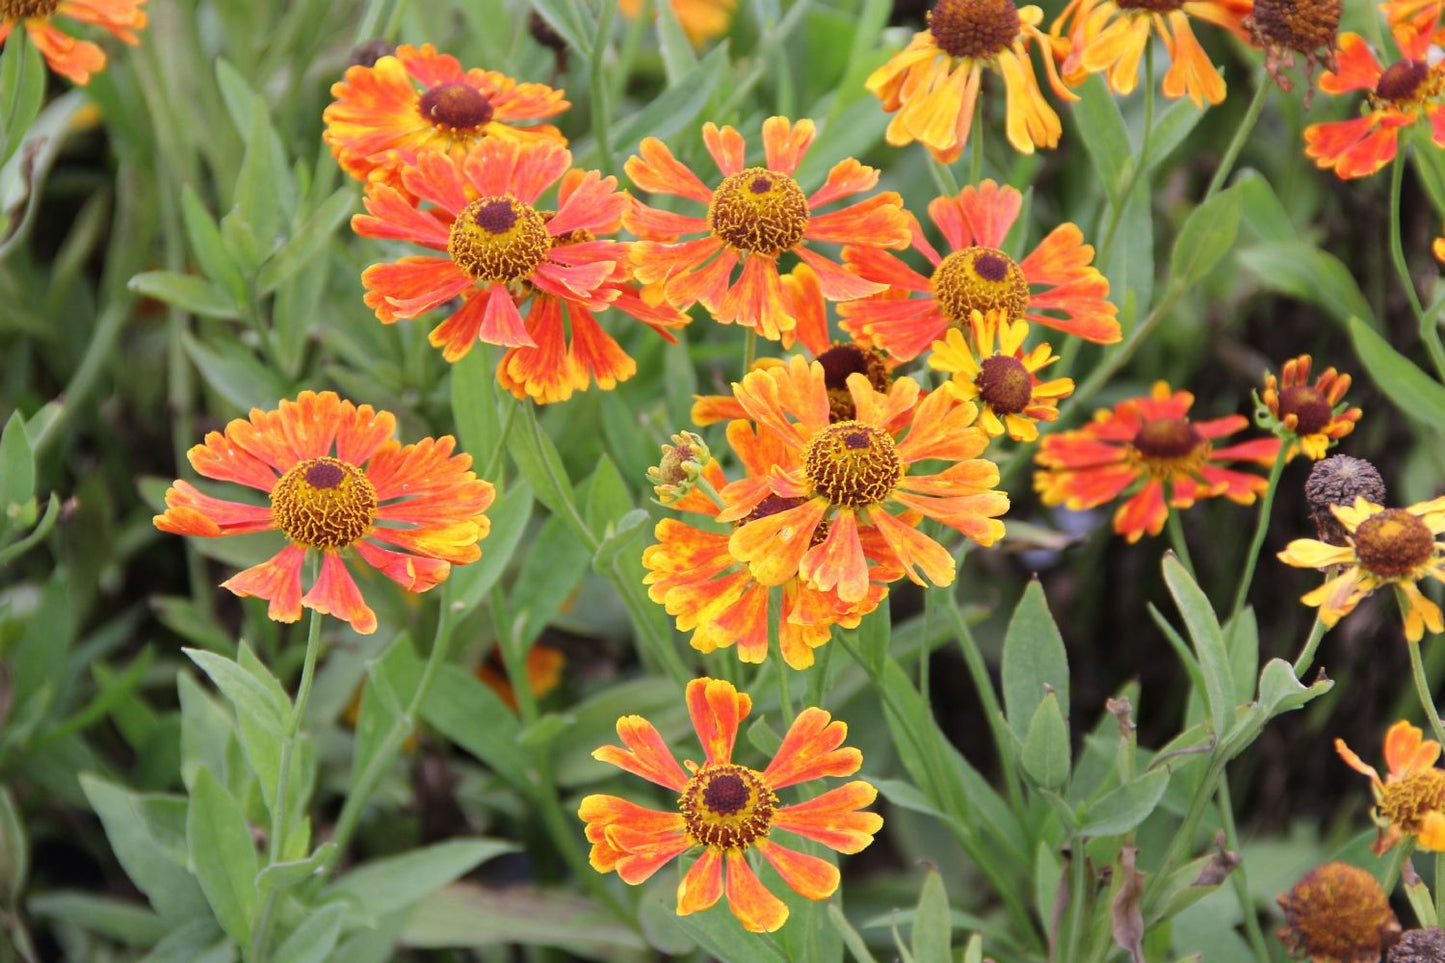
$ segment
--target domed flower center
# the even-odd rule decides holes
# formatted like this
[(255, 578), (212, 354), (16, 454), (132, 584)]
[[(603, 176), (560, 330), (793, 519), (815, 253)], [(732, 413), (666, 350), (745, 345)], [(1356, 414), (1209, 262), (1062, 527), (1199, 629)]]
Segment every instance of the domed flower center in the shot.
[(1015, 262), (1000, 250), (984, 247), (970, 247), (950, 254), (932, 271), (931, 286), (935, 297), (945, 315), (954, 326), (961, 326), (967, 323), (973, 309), (984, 313), (997, 309), (1005, 310), (1010, 321), (1023, 316), (1029, 303), (1029, 286), (1023, 272)]
[(532, 273), (552, 246), (552, 240), (546, 229), (543, 215), (530, 206), (509, 197), (487, 196), (473, 201), (456, 217), (450, 232), (448, 252), (453, 261), (470, 276), (478, 280), (496, 282), (508, 282), (521, 279)]
[(1185, 0), (1116, 0), (1116, 4), (1120, 9), (1129, 10), (1140, 10), (1157, 13), (1166, 13), (1181, 9)]
[(1342, 11), (1342, 0), (1256, 0), (1250, 15), (1255, 32), (1266, 43), (1307, 54), (1322, 48), (1333, 49)]
[(1445, 770), (1432, 767), (1412, 772), (1400, 779), (1388, 782), (1380, 789), (1377, 805), (1378, 814), (1401, 831), (1412, 834), (1419, 831), (1427, 814), (1434, 811), (1445, 810)]
[(1377, 98), (1387, 101), (1397, 102), (1411, 99), (1428, 79), (1430, 71), (1427, 63), (1420, 60), (1404, 59), (1385, 69), (1377, 82), (1374, 93)]
[(1281, 390), (1279, 400), (1279, 412), (1282, 419), (1294, 414), (1297, 421), (1295, 432), (1299, 435), (1309, 435), (1319, 432), (1329, 424), (1333, 415), (1332, 407), (1325, 396), (1315, 388), (1304, 385), (1298, 385)]
[(1379, 960), (1386, 948), (1400, 932), (1400, 926), (1380, 885), (1367, 870), (1334, 861), (1310, 871), (1280, 901), (1288, 925), (1279, 933), (1293, 954), (1320, 960)]
[(1166, 477), (1176, 473), (1196, 471), (1208, 459), (1210, 445), (1187, 419), (1176, 417), (1148, 420), (1141, 426), (1131, 444), (1144, 468), (1154, 477)]
[(707, 765), (696, 772), (686, 785), (678, 801), (688, 834), (701, 845), (725, 849), (743, 849), (768, 833), (778, 799), (762, 779), (761, 774), (751, 769), (731, 764)]
[(1021, 361), (1011, 356), (995, 355), (982, 360), (975, 382), (985, 403), (997, 414), (1017, 414), (1026, 408), (1032, 398), (1033, 378)]
[(494, 109), (488, 98), (478, 90), (464, 83), (448, 82), (430, 88), (419, 100), (418, 109), (423, 117), (441, 127), (455, 131), (473, 131), (489, 122), (494, 114)]
[(891, 381), (884, 359), (879, 352), (862, 347), (854, 343), (835, 343), (832, 347), (817, 356), (817, 360), (824, 368), (825, 385), (829, 400), (831, 422), (852, 420), (856, 415), (855, 405), (847, 385), (847, 378), (854, 373), (864, 374), (873, 388), (880, 392), (886, 392)]
[(805, 194), (792, 177), (761, 167), (752, 167), (725, 178), (714, 192), (708, 211), (708, 224), (713, 235), (736, 250), (774, 256), (795, 246), (803, 237), (809, 222), (809, 210)]
[(1433, 533), (1420, 518), (1403, 509), (1387, 509), (1373, 515), (1361, 522), (1354, 533), (1355, 553), (1362, 566), (1371, 573), (1383, 578), (1396, 578), (1404, 576), (1433, 557), (1436, 547)]
[(298, 544), (323, 549), (336, 549), (351, 545), (368, 532), (376, 518), (378, 503), (375, 488), (362, 470), (346, 462), (327, 456), (298, 463), (281, 478), (271, 493), (272, 516), (276, 524), (289, 539)]
[(888, 497), (904, 474), (904, 467), (898, 456), (892, 439), (885, 432), (860, 422), (851, 420), (834, 424), (815, 435), (804, 452), (804, 473), (817, 491), (835, 505), (858, 508), (876, 504)]
[[(760, 501), (750, 513), (734, 523), (734, 530), (753, 521), (790, 510), (806, 503), (810, 499), (803, 497), (769, 495)], [(809, 547), (819, 544), (825, 540), (830, 528), (830, 523), (825, 520), (820, 522), (814, 530)]]
[(1007, 50), (1020, 34), (1021, 24), (1017, 8), (1013, 0), (939, 0), (927, 15), (928, 26), (938, 47), (951, 56), (962, 58), (989, 59)]
[(39, 17), (47, 17), (55, 12), (61, 0), (0, 0), (0, 20)]

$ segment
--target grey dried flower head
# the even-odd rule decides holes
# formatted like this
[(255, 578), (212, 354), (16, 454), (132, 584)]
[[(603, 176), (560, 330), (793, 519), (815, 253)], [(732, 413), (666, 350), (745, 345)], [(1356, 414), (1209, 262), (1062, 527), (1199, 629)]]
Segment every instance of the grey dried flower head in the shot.
[(1387, 956), (1388, 963), (1445, 963), (1445, 930), (1437, 927), (1430, 927), (1406, 931)]
[(1367, 460), (1345, 455), (1333, 455), (1314, 464), (1304, 487), (1311, 516), (1317, 527), (1321, 540), (1336, 545), (1347, 545), (1345, 530), (1330, 510), (1332, 505), (1351, 506), (1358, 496), (1378, 505), (1385, 504), (1387, 493), (1385, 484), (1378, 470)]

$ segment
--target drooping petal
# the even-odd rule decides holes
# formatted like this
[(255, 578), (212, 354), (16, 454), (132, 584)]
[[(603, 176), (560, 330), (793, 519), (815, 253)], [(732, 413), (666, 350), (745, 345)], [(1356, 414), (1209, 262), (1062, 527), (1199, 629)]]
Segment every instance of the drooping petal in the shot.
[(726, 681), (708, 678), (691, 680), (686, 689), (686, 701), (694, 728), (703, 747), (707, 765), (730, 763), (740, 721), (750, 712), (751, 698)]
[(722, 897), (724, 889), (723, 872), (723, 850), (708, 846), (678, 884), (676, 914), (683, 916), (711, 908)]
[(741, 851), (734, 849), (727, 852), (727, 872), (726, 891), (729, 907), (745, 928), (752, 932), (774, 932), (786, 922), (789, 912), (785, 904), (765, 888), (751, 868)]
[(320, 572), (316, 582), (301, 600), (303, 605), (323, 614), (329, 614), (348, 622), (357, 634), (368, 635), (374, 633), (377, 627), (375, 612), (367, 604), (337, 551), (323, 551)]
[(239, 596), (263, 598), (269, 600), (268, 617), (274, 621), (290, 623), (300, 620), (302, 612), (301, 570), (306, 551), (304, 547), (292, 544), (267, 561), (242, 571), (220, 585)]

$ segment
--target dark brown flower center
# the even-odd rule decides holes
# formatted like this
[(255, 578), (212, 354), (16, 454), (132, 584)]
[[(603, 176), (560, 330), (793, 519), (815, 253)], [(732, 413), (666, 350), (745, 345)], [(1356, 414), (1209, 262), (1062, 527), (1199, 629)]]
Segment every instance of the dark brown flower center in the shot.
[(810, 215), (806, 196), (793, 177), (761, 167), (753, 167), (725, 178), (714, 192), (708, 213), (708, 222), (713, 235), (738, 251), (774, 256), (795, 246), (804, 236)]
[(854, 400), (847, 386), (847, 378), (854, 373), (864, 374), (873, 388), (880, 392), (887, 392), (891, 380), (883, 357), (879, 352), (851, 343), (834, 343), (832, 347), (817, 356), (817, 361), (824, 367), (824, 378), (830, 406), (830, 422), (851, 421), (856, 415)]
[(949, 55), (961, 58), (990, 59), (1010, 48), (1020, 34), (1021, 24), (1017, 8), (1013, 0), (940, 0), (928, 13), (928, 26), (939, 48)]
[(531, 206), (509, 197), (483, 197), (471, 202), (456, 218), (450, 232), (448, 252), (454, 262), (471, 277), (483, 281), (504, 282), (519, 280), (531, 274), (552, 246), (552, 240), (546, 229), (544, 217)]
[(1429, 66), (1425, 61), (1406, 59), (1398, 62), (1385, 69), (1376, 84), (1375, 96), (1385, 101), (1400, 101), (1410, 99), (1425, 82), (1429, 75)]
[(456, 131), (473, 131), (490, 121), (495, 112), (488, 98), (478, 90), (466, 84), (458, 82), (449, 82), (434, 86), (420, 97), (418, 108), (423, 117), (441, 127)]
[[(1356, 556), (1367, 571), (1383, 578), (1400, 578), (1434, 557), (1436, 545), (1433, 534), (1420, 518), (1403, 509), (1387, 509), (1371, 516), (1360, 523), (1353, 534)], [(1445, 774), (1442, 774), (1442, 786), (1445, 786)]]
[(904, 467), (897, 454), (892, 438), (881, 430), (857, 421), (845, 421), (834, 424), (815, 435), (804, 452), (804, 472), (816, 491), (835, 505), (858, 508), (876, 504), (888, 497), (904, 474)]
[[(754, 521), (790, 510), (806, 503), (810, 499), (803, 497), (769, 495), (760, 501), (749, 514), (733, 524), (735, 529)], [(822, 521), (817, 526), (810, 541), (810, 547), (824, 541), (830, 529), (830, 522)]]
[(325, 549), (341, 548), (353, 544), (369, 531), (376, 517), (378, 501), (375, 489), (363, 471), (355, 466), (328, 456), (301, 462), (294, 466), (278, 481), (271, 494), (272, 515), (276, 524), (287, 537), (298, 544)]
[(1146, 421), (1138, 431), (1132, 443), (1133, 447), (1147, 459), (1168, 460), (1189, 458), (1204, 444), (1204, 440), (1195, 427), (1185, 418), (1174, 417)]
[(1120, 8), (1126, 10), (1141, 10), (1158, 13), (1165, 13), (1178, 10), (1183, 6), (1184, 0), (1116, 0), (1116, 5)]
[(1388, 898), (1374, 876), (1365, 869), (1334, 861), (1310, 871), (1280, 900), (1287, 926), (1278, 933), (1291, 954), (1318, 960), (1353, 961), (1379, 960), (1400, 932), (1400, 925), (1390, 907)]
[(48, 17), (55, 12), (61, 0), (0, 0), (0, 21), (28, 18)]
[(984, 402), (998, 414), (1017, 414), (1027, 407), (1032, 397), (1033, 379), (1025, 366), (1015, 357), (1003, 355), (994, 355), (983, 360), (980, 365), (981, 370), (974, 381)]
[(778, 799), (757, 771), (731, 764), (718, 764), (704, 767), (696, 772), (686, 785), (678, 801), (688, 834), (701, 845), (723, 849), (744, 849), (758, 839), (767, 836)]
[(1279, 414), (1282, 419), (1294, 414), (1297, 422), (1295, 432), (1300, 435), (1308, 435), (1321, 431), (1329, 424), (1333, 416), (1332, 408), (1325, 396), (1317, 389), (1306, 385), (1298, 385), (1282, 389), (1279, 398)]
[(1003, 252), (996, 249), (976, 246), (951, 253), (933, 270), (931, 287), (942, 311), (952, 324), (959, 326), (967, 324), (972, 310), (985, 312), (1002, 308), (1010, 321), (1023, 317), (1029, 302), (1029, 284), (1021, 268)]

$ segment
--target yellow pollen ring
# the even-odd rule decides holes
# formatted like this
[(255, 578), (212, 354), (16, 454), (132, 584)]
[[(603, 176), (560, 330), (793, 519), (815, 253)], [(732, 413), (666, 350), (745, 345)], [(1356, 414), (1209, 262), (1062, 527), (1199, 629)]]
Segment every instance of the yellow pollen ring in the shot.
[(1021, 268), (1008, 255), (997, 249), (975, 246), (950, 253), (932, 272), (931, 287), (943, 313), (954, 326), (962, 327), (968, 323), (972, 310), (986, 314), (993, 310), (1003, 309), (1010, 321), (1023, 317), (1029, 304), (1029, 285)]
[(831, 425), (814, 436), (804, 452), (804, 472), (816, 491), (835, 505), (856, 508), (866, 507), (881, 502), (891, 494), (904, 474), (904, 467), (897, 454), (892, 438), (885, 432), (858, 421), (843, 421)]
[(742, 849), (768, 834), (777, 802), (776, 796), (755, 770), (733, 764), (719, 764), (705, 767), (697, 771), (687, 783), (678, 801), (688, 834), (701, 845), (722, 849)]
[(475, 199), (457, 216), (450, 231), (448, 253), (454, 263), (475, 280), (503, 283), (524, 279), (536, 269), (552, 246), (543, 215), (528, 204), (507, 196), (488, 196)]
[(328, 456), (298, 463), (281, 478), (271, 493), (272, 516), (276, 524), (289, 539), (298, 544), (323, 549), (337, 549), (353, 544), (369, 532), (376, 518), (378, 501), (375, 489), (362, 470), (346, 462)]
[(806, 195), (792, 177), (763, 167), (752, 167), (725, 178), (714, 192), (707, 215), (709, 227), (714, 236), (736, 250), (773, 256), (794, 247), (804, 237), (810, 216)]
[(0, 0), (0, 20), (47, 17), (53, 14), (59, 6), (60, 0)]
[(1367, 518), (1358, 525), (1352, 536), (1355, 546), (1355, 554), (1364, 568), (1374, 575), (1387, 579), (1404, 577), (1435, 556), (1436, 546), (1433, 533), (1420, 518), (1403, 509), (1388, 509)]
[(1421, 827), (1428, 812), (1445, 810), (1445, 772), (1435, 767), (1409, 773), (1402, 778), (1388, 783), (1378, 790), (1377, 810), (1378, 816), (1404, 833), (1417, 834)]

